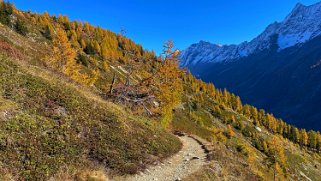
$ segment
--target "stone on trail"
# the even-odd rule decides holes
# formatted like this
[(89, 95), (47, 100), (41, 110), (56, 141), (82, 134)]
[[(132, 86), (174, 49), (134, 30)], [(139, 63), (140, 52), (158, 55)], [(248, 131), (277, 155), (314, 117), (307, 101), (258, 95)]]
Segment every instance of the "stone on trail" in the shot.
[(201, 159), (198, 157), (192, 157), (192, 160)]

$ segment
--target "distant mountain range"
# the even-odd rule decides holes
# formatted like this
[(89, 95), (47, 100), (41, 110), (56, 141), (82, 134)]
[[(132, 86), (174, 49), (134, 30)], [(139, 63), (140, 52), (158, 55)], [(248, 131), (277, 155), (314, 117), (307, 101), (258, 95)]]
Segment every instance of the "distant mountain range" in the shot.
[(288, 122), (304, 128), (321, 130), (321, 39), (321, 2), (309, 6), (305, 6), (301, 4), (297, 4), (290, 14), (281, 22), (276, 22), (268, 26), (264, 32), (250, 42), (244, 42), (238, 45), (218, 45), (203, 41), (192, 45), (181, 53), (181, 67), (186, 67), (195, 75), (207, 82), (213, 82), (218, 88), (225, 88), (241, 96), (242, 100), (247, 103), (253, 104), (259, 108), (263, 108), (284, 119)]

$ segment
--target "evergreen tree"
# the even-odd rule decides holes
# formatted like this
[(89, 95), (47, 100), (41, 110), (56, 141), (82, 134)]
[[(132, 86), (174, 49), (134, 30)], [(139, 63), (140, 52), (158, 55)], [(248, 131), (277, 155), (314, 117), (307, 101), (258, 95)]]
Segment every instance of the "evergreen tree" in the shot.
[(316, 132), (314, 131), (310, 131), (308, 132), (309, 142), (309, 147), (313, 149), (315, 149), (317, 145), (317, 141)]
[(257, 109), (253, 106), (251, 106), (250, 110), (251, 114), (251, 118), (254, 120), (258, 120), (258, 113)]
[(14, 8), (12, 4), (8, 2), (1, 1), (0, 4), (0, 21), (1, 23), (6, 25), (10, 25), (11, 21), (10, 23), (10, 17), (13, 13)]
[(92, 55), (96, 54), (96, 49), (95, 48), (94, 41), (93, 40), (89, 41), (89, 42), (86, 46), (84, 50), (87, 54)]
[(235, 109), (237, 112), (241, 112), (243, 107), (242, 104), (240, 97), (236, 97), (235, 108)]
[(80, 39), (80, 44), (83, 49), (85, 49), (87, 46), (87, 44), (85, 40), (84, 39)]
[(15, 28), (15, 30), (20, 34), (24, 36), (26, 36), (28, 33), (28, 29), (24, 22), (19, 19), (16, 21)]
[(321, 152), (321, 136), (319, 131), (317, 134), (317, 143), (316, 148), (318, 152)]
[(230, 124), (234, 124), (236, 121), (235, 115), (232, 115), (230, 120)]
[(281, 174), (281, 167), (286, 165), (286, 157), (284, 152), (284, 148), (281, 146), (281, 142), (278, 137), (274, 136), (273, 137), (269, 142), (268, 144), (269, 146), (268, 157), (268, 161), (270, 168), (273, 168), (274, 172), (274, 180), (276, 180), (276, 178), (277, 174)]
[(293, 140), (295, 143), (299, 143), (300, 141), (300, 133), (298, 129), (299, 128), (292, 127)]
[(94, 81), (98, 80), (97, 79), (98, 73), (95, 71), (92, 72), (93, 76), (82, 74), (80, 72), (81, 67), (77, 64), (75, 59), (76, 57), (76, 52), (72, 47), (68, 39), (66, 32), (62, 28), (58, 27), (57, 27), (55, 33), (56, 31), (56, 33), (53, 40), (54, 47), (53, 51), (53, 55), (49, 58), (49, 63), (52, 67), (58, 71), (60, 71), (72, 79), (80, 83), (84, 84), (93, 85)]
[(227, 127), (226, 134), (228, 138), (230, 138), (234, 137), (234, 133), (235, 134), (231, 126), (229, 125), (227, 125)]
[(262, 143), (263, 152), (266, 153), (268, 152), (268, 147), (266, 141), (263, 140)]
[(54, 46), (54, 52), (55, 58), (53, 61), (55, 62), (51, 62), (53, 66), (57, 69), (65, 71), (67, 64), (70, 66), (74, 64), (76, 56), (76, 51), (71, 47), (71, 43), (70, 45), (66, 32), (62, 29), (63, 28), (57, 27), (55, 31), (56, 34), (55, 34), (53, 42)]
[(250, 118), (251, 114), (250, 108), (249, 105), (245, 105), (244, 107), (243, 105), (243, 115), (249, 118)]
[(229, 95), (227, 90), (225, 88), (223, 91), (223, 102), (226, 106), (229, 102)]
[(245, 126), (244, 125), (242, 122), (243, 121), (238, 120), (237, 119), (235, 128), (241, 131), (243, 130)]
[(43, 34), (43, 36), (49, 40), (53, 40), (54, 32), (53, 27), (50, 25), (46, 25), (45, 29), (42, 34)]
[(78, 41), (77, 32), (76, 34), (75, 30), (71, 30), (70, 33), (70, 42), (72, 46), (72, 47), (77, 48), (81, 47), (80, 46)]
[(307, 146), (308, 144), (308, 135), (305, 129), (302, 129), (301, 131), (301, 135), (300, 142), (301, 146)]

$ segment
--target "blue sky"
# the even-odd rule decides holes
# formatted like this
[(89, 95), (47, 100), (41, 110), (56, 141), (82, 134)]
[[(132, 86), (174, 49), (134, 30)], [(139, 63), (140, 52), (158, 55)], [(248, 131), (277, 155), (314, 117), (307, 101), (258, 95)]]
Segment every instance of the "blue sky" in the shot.
[(73, 20), (77, 20), (86, 21), (118, 33), (122, 29), (126, 30), (126, 35), (138, 43), (142, 44), (145, 48), (156, 50), (157, 54), (161, 52), (163, 42), (171, 38), (179, 49), (184, 49), (193, 43), (204, 40), (220, 44), (235, 44), (252, 39), (264, 30), (267, 25), (275, 21), (280, 21), (292, 10), (296, 3), (300, 2), (308, 6), (319, 1), (317, 0), (269, 0), (267, 1), (259, 0), (158, 0), (55, 0), (11, 0), (19, 9), (35, 11), (39, 13), (46, 11), (50, 14), (58, 14), (67, 15)]

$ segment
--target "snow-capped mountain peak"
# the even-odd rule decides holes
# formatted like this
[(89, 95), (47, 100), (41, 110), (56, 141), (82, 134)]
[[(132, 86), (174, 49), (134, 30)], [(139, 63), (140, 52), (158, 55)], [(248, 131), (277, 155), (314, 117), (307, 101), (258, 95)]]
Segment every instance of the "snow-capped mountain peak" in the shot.
[(238, 45), (222, 45), (214, 44), (204, 41), (192, 45), (181, 53), (181, 66), (195, 65), (200, 62), (212, 62), (214, 63), (219, 62), (234, 61), (263, 50), (271, 48), (272, 44), (271, 41), (273, 37), (277, 37), (277, 43), (279, 47), (279, 51), (300, 44), (304, 43), (320, 35), (321, 35), (321, 2), (308, 6), (302, 4), (298, 3), (287, 17), (281, 22), (276, 22), (269, 25), (263, 33), (249, 42), (244, 42)]

